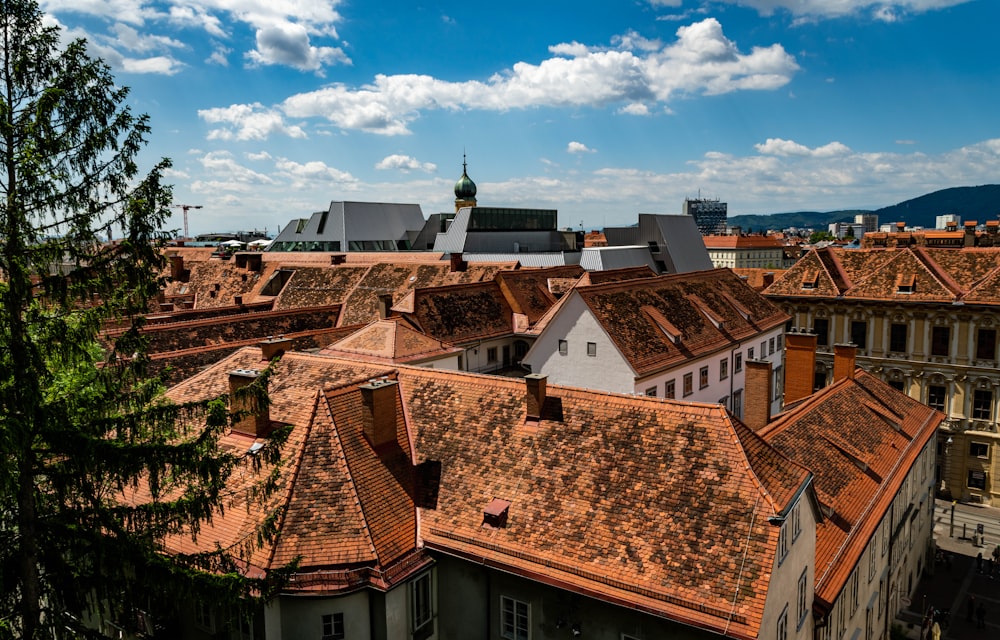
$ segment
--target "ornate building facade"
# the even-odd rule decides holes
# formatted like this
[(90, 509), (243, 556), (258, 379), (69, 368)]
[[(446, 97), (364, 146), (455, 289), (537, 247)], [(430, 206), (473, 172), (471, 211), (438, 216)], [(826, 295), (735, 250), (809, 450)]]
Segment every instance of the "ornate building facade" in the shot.
[(830, 248), (810, 252), (763, 292), (793, 317), (789, 327), (816, 333), (818, 348), (813, 385), (821, 388), (832, 375), (834, 345), (846, 343), (857, 345), (857, 364), (900, 390), (948, 416), (938, 433), (937, 487), (939, 494), (968, 502), (1000, 504), (1000, 433), (998, 429), (998, 398), (1000, 391), (998, 336), (1000, 329), (1000, 248), (905, 248), (847, 250)]

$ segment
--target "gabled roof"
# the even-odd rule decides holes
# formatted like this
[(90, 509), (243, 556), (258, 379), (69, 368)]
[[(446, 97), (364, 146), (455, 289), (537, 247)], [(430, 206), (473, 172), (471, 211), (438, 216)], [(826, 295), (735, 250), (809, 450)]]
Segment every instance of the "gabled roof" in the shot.
[(487, 282), (429, 288), (419, 288), (414, 291), (413, 313), (405, 316), (427, 335), (444, 342), (460, 345), (466, 342), (513, 333), (513, 311), (497, 282), (492, 280)]
[(567, 265), (567, 266), (536, 269), (522, 269), (514, 271), (498, 272), (494, 277), (514, 312), (526, 315), (530, 323), (535, 323), (555, 302), (557, 297), (549, 288), (549, 279), (579, 278), (585, 271), (579, 266)]
[(433, 360), (464, 352), (461, 348), (454, 347), (425, 335), (407, 326), (402, 320), (397, 318), (376, 321), (323, 349), (322, 353), (342, 358), (361, 357), (370, 362), (397, 363), (418, 363)]
[[(788, 316), (726, 268), (686, 273), (576, 288), (572, 296), (578, 294), (638, 376), (648, 375), (703, 354), (711, 353), (738, 341), (778, 326), (787, 321)], [(679, 340), (669, 336), (650, 313), (650, 309), (657, 311), (680, 333)]]
[(816, 596), (821, 606), (829, 608), (841, 591), (918, 456), (934, 435), (945, 416), (898, 391), (866, 372), (858, 370), (853, 379), (846, 378), (816, 392), (758, 432), (777, 451), (814, 472), (813, 485), (826, 518), (817, 527), (816, 560)]
[(708, 249), (742, 249), (746, 250), (761, 249), (779, 249), (784, 247), (784, 242), (778, 238), (773, 236), (753, 235), (707, 235), (702, 237), (704, 245)]
[[(284, 453), (284, 468), (274, 504), (287, 507), (275, 542), (254, 554), (255, 567), (265, 568), (303, 557), (291, 589), (336, 591), (369, 584), (383, 589), (420, 562), (419, 544), (566, 589), (737, 638), (758, 637), (780, 530), (767, 519), (783, 511), (810, 478), (807, 471), (775, 451), (718, 405), (666, 401), (549, 385), (539, 421), (526, 423), (525, 381), (405, 366), (392, 368), (288, 351), (274, 366), (270, 387), (272, 421), (292, 425)], [(396, 381), (396, 440), (390, 451), (372, 449), (365, 439), (359, 383), (383, 374)], [(218, 516), (196, 539), (175, 537), (168, 548), (179, 552), (233, 545), (266, 513), (255, 506), (242, 505)], [(261, 367), (259, 349), (244, 349), (171, 390), (174, 401), (200, 400), (226, 391), (228, 370)], [(510, 503), (505, 527), (483, 528), (484, 509), (498, 498)], [(423, 501), (414, 469), (440, 467), (434, 500)], [(743, 571), (733, 570), (738, 557)]]
[(968, 248), (956, 249), (916, 247), (865, 249), (846, 249), (829, 247), (809, 252), (763, 292), (768, 296), (819, 298), (837, 298), (878, 301), (955, 303), (996, 304), (1000, 301), (1000, 248)]

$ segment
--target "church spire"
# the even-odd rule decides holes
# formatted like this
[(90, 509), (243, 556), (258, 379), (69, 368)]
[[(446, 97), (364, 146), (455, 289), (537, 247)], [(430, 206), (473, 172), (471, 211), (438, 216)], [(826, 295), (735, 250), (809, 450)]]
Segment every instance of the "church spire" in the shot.
[(455, 208), (456, 212), (463, 207), (472, 207), (476, 206), (476, 195), (477, 191), (475, 183), (471, 180), (467, 174), (467, 165), (465, 152), (463, 155), (463, 171), (462, 175), (455, 185), (454, 192), (456, 197), (455, 204)]

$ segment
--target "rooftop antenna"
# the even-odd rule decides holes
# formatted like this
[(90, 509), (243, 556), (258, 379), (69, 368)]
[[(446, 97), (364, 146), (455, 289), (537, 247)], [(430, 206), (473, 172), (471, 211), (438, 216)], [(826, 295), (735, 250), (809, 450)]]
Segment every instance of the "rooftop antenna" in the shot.
[(175, 204), (171, 207), (180, 208), (183, 210), (183, 223), (184, 239), (189, 239), (188, 222), (188, 209), (200, 209), (204, 207), (201, 205)]

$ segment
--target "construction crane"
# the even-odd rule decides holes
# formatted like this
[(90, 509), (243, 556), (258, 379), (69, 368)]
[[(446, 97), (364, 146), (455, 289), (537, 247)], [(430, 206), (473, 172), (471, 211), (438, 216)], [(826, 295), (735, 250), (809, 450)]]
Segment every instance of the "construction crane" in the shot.
[(175, 204), (171, 207), (180, 208), (183, 210), (183, 223), (184, 239), (189, 239), (188, 224), (188, 209), (200, 209), (204, 207), (201, 205)]

